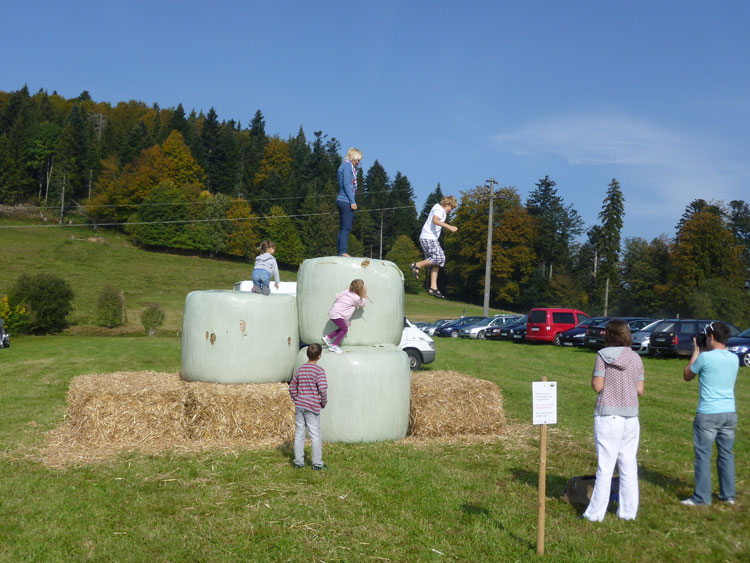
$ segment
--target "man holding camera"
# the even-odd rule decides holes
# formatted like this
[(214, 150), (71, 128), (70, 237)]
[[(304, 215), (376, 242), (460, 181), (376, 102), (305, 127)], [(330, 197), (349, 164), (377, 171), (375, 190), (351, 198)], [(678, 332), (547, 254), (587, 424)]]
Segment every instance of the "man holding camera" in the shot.
[(695, 376), (699, 375), (699, 401), (693, 425), (695, 490), (691, 497), (680, 502), (687, 506), (710, 505), (712, 500), (711, 489), (711, 454), (714, 441), (717, 447), (717, 467), (720, 488), (719, 499), (729, 504), (735, 504), (735, 469), (733, 449), (737, 419), (735, 404), (734, 387), (739, 368), (738, 356), (726, 350), (726, 343), (730, 335), (729, 327), (720, 322), (714, 322), (706, 327), (705, 334), (698, 334), (699, 338), (694, 337), (694, 349), (688, 364), (683, 371), (684, 381), (691, 381)]

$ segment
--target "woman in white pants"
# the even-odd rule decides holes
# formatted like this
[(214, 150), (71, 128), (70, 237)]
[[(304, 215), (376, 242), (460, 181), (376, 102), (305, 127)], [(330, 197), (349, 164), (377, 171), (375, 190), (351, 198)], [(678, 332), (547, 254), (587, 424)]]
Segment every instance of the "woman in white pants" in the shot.
[(605, 347), (598, 353), (593, 373), (591, 385), (598, 394), (594, 414), (594, 435), (598, 460), (595, 485), (590, 502), (582, 517), (592, 521), (603, 521), (609, 503), (612, 474), (617, 463), (619, 473), (619, 502), (617, 517), (630, 521), (636, 517), (639, 500), (637, 465), (637, 453), (640, 429), (638, 415), (638, 397), (644, 394), (644, 373), (641, 357), (630, 349), (631, 335), (627, 323), (616, 318), (607, 324), (605, 332)]

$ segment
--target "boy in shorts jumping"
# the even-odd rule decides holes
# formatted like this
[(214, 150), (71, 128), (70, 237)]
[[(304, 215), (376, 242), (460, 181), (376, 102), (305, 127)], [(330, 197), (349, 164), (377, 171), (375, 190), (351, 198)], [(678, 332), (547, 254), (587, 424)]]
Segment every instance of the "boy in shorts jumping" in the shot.
[(428, 294), (440, 299), (446, 298), (437, 288), (437, 278), (440, 267), (444, 267), (446, 259), (445, 254), (439, 242), (439, 237), (443, 227), (455, 233), (458, 228), (444, 222), (448, 214), (457, 207), (457, 199), (453, 196), (445, 196), (440, 203), (434, 205), (429, 214), (420, 234), (420, 243), (424, 253), (425, 259), (421, 261), (409, 264), (416, 279), (419, 279), (419, 271), (422, 267), (431, 266), (430, 275), (430, 287)]

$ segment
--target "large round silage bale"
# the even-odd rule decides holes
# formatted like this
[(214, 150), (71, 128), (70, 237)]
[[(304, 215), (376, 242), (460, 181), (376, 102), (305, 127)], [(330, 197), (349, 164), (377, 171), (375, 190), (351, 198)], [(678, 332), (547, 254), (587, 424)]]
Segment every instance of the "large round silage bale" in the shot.
[(299, 346), (296, 299), (293, 295), (273, 294), (267, 296), (246, 292), (222, 291), (194, 291), (187, 295), (183, 320), (181, 377), (186, 380), (219, 383), (272, 383), (290, 380)]
[[(397, 345), (369, 346), (345, 346), (343, 354), (336, 354), (324, 349), (319, 363), (325, 370), (328, 383), (328, 404), (321, 412), (321, 433), (323, 441), (334, 442), (368, 442), (403, 439), (408, 431), (411, 390), (411, 373), (408, 357)], [(298, 353), (295, 369), (307, 361), (306, 347)]]
[(305, 343), (320, 342), (321, 336), (335, 330), (336, 326), (328, 318), (328, 312), (333, 304), (336, 294), (349, 288), (351, 281), (358, 278), (363, 280), (368, 290), (367, 295), (370, 299), (365, 307), (356, 311), (343, 344), (349, 346), (365, 346), (383, 344), (396, 344), (400, 342), (403, 328), (404, 306), (403, 274), (396, 264), (389, 261), (359, 258), (336, 257), (332, 256), (304, 260), (297, 275), (297, 294), (300, 340)]

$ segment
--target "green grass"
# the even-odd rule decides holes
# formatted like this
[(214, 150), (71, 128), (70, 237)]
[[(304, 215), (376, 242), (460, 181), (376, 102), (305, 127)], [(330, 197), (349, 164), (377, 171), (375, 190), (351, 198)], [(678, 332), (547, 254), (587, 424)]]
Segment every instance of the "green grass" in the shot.
[[(530, 560), (535, 558), (538, 463), (538, 427), (531, 427), (531, 382), (543, 375), (559, 383), (558, 424), (548, 428), (546, 556), (552, 560), (626, 561), (741, 560), (750, 550), (750, 519), (747, 514), (749, 433), (741, 423), (736, 442), (738, 504), (689, 510), (677, 502), (690, 494), (692, 485), (691, 423), (698, 385), (681, 381), (683, 361), (646, 359), (646, 394), (641, 403), (642, 434), (639, 452), (641, 507), (637, 521), (625, 523), (611, 515), (600, 525), (576, 520), (577, 511), (558, 499), (569, 476), (593, 473), (596, 461), (592, 440), (592, 411), (595, 396), (589, 385), (594, 356), (587, 351), (489, 341), (437, 340), (438, 359), (431, 369), (453, 369), (497, 383), (503, 393), (505, 410), (513, 429), (512, 437), (489, 444), (325, 444), (324, 457), (331, 469), (324, 474), (292, 470), (290, 445), (274, 450), (182, 455), (144, 456), (133, 453), (96, 465), (58, 470), (44, 468), (31, 455), (64, 414), (66, 389), (71, 377), (84, 373), (147, 369), (177, 371), (180, 363), (179, 338), (51, 336), (18, 338), (0, 357), (0, 496), (0, 560), (336, 560), (350, 561), (372, 558), (391, 560)], [(736, 389), (741, 421), (750, 397), (747, 370), (742, 370)]]
[[(684, 360), (645, 359), (647, 392), (641, 403), (640, 482), (641, 506), (636, 522), (621, 522), (611, 514), (601, 525), (577, 520), (578, 511), (559, 500), (568, 477), (595, 472), (596, 462), (592, 436), (594, 395), (589, 383), (595, 355), (588, 351), (487, 341), (437, 339), (437, 360), (428, 369), (450, 369), (495, 382), (501, 390), (511, 433), (492, 443), (430, 443), (324, 444), (324, 457), (331, 470), (324, 473), (292, 470), (290, 445), (268, 450), (151, 456), (129, 453), (99, 464), (55, 470), (36, 461), (46, 433), (62, 420), (69, 381), (78, 374), (134, 370), (179, 371), (180, 339), (168, 333), (179, 330), (184, 297), (190, 290), (225, 288), (249, 276), (250, 264), (144, 252), (117, 236), (106, 235), (103, 242), (87, 240), (91, 231), (46, 229), (28, 231), (0, 230), (0, 294), (6, 292), (21, 272), (55, 272), (70, 280), (77, 293), (73, 329), (53, 337), (13, 337), (11, 348), (0, 352), (0, 561), (57, 560), (139, 561), (300, 560), (484, 561), (536, 560), (536, 532), (539, 428), (531, 426), (531, 383), (543, 375), (558, 383), (558, 423), (548, 428), (546, 558), (555, 561), (741, 561), (750, 553), (748, 495), (750, 435), (744, 422), (750, 402), (750, 370), (742, 369), (736, 389), (740, 420), (736, 444), (738, 504), (689, 510), (678, 503), (692, 491), (691, 423), (697, 400), (697, 383), (681, 381)], [(130, 333), (140, 330), (138, 316), (145, 302), (155, 301), (166, 309), (168, 322), (161, 337), (88, 336), (96, 294), (106, 280), (126, 291)], [(406, 297), (406, 313), (414, 321), (481, 313), (481, 308), (419, 295)], [(294, 272), (283, 272), (284, 279), (294, 279)]]

